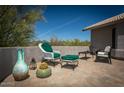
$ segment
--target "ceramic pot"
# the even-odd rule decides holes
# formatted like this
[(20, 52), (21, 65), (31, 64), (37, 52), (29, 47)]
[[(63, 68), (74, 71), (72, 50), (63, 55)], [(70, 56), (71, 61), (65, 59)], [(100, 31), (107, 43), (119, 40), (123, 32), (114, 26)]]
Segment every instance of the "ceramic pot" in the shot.
[(49, 77), (51, 74), (51, 68), (49, 67), (45, 69), (37, 69), (36, 74), (37, 77), (42, 78)]
[(31, 70), (35, 70), (37, 67), (36, 61), (35, 58), (32, 58), (31, 62), (30, 63), (29, 67)]
[(17, 61), (13, 69), (13, 72), (12, 72), (14, 79), (18, 81), (26, 79), (29, 75), (28, 72), (29, 72), (29, 68), (27, 64), (24, 62), (24, 49), (18, 49), (17, 54)]

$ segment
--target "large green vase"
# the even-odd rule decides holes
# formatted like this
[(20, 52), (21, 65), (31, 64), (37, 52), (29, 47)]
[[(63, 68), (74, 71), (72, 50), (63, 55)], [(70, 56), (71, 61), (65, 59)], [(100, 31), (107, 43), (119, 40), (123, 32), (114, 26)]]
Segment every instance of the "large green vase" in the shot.
[(29, 68), (27, 64), (24, 62), (24, 49), (18, 49), (17, 54), (17, 61), (13, 69), (13, 72), (12, 72), (14, 79), (18, 81), (26, 79), (29, 75), (28, 72), (29, 72)]

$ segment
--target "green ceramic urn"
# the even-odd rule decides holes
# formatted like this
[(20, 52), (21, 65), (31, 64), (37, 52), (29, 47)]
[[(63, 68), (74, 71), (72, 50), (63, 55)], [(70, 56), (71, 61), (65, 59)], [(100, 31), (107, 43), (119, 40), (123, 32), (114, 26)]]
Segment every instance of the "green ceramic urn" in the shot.
[(47, 63), (41, 63), (40, 67), (37, 69), (36, 74), (37, 77), (42, 78), (49, 77), (51, 74), (51, 68), (47, 66)]
[(18, 81), (26, 79), (29, 75), (28, 72), (29, 72), (29, 68), (27, 64), (24, 62), (24, 49), (18, 49), (17, 54), (17, 61), (13, 69), (13, 72), (12, 72), (14, 79)]

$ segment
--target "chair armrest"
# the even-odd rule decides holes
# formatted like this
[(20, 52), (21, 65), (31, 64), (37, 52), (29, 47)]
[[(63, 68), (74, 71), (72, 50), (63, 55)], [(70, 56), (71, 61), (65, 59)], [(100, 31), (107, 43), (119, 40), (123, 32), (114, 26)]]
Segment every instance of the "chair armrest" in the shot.
[(44, 57), (47, 58), (54, 58), (54, 53), (52, 52), (46, 52), (45, 54), (44, 52)]
[(106, 52), (100, 52), (102, 51), (96, 53), (99, 55), (108, 55), (110, 53)]
[(61, 54), (61, 52), (59, 51), (53, 51), (53, 52)]
[(102, 49), (97, 49), (96, 48), (95, 53), (98, 54), (98, 52), (104, 52), (104, 50)]

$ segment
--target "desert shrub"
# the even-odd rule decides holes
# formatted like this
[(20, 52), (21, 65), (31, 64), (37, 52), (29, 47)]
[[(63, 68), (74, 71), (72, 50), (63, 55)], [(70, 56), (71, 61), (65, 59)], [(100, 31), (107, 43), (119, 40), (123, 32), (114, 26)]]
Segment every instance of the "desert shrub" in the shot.
[(18, 6), (10, 5), (6, 5), (4, 6), (0, 6), (0, 47), (4, 47), (19, 46), (26, 46), (34, 36), (34, 26), (36, 22), (41, 20), (44, 19), (42, 12), (42, 7), (40, 6)]

